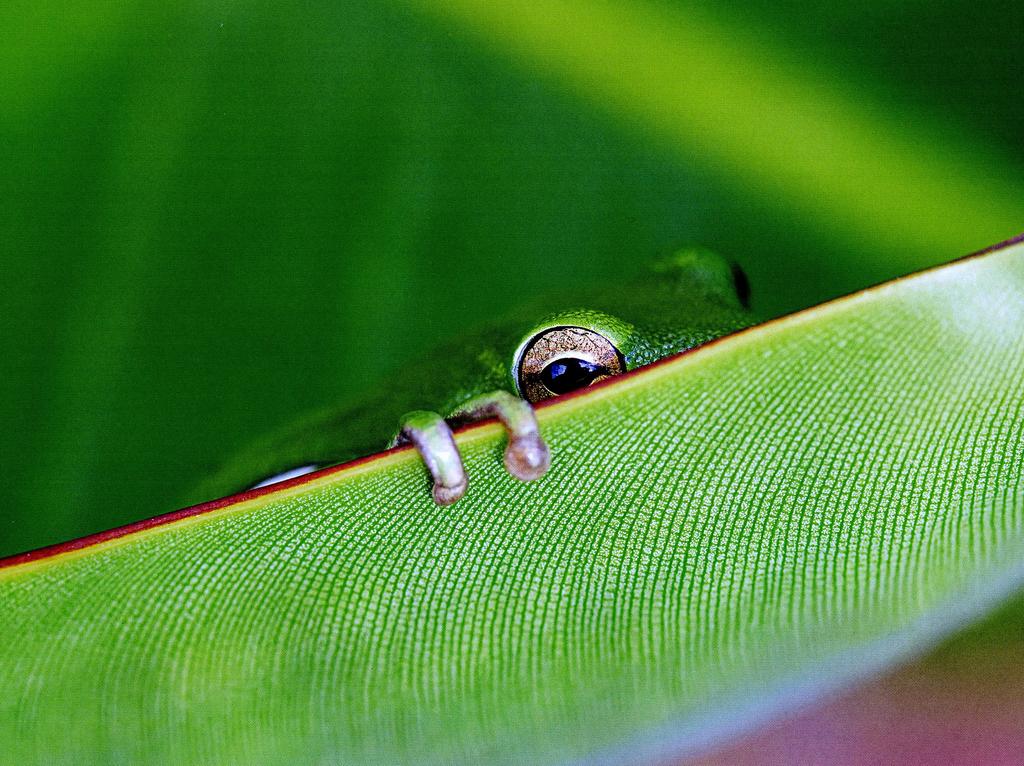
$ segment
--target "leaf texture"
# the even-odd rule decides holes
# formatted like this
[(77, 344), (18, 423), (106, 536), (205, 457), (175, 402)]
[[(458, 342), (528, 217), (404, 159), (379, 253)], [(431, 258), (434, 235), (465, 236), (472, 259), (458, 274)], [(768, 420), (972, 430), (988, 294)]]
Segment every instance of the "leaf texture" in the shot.
[(493, 423), (460, 433), (471, 484), (466, 498), (449, 509), (432, 505), (425, 471), (414, 452), (399, 450), (105, 539), (8, 562), (0, 574), (5, 639), (0, 645), (0, 737), (12, 762), (320, 763), (640, 761), (690, 752), (803, 698), (918, 651), (992, 605), (1020, 584), (1024, 567), (1024, 243), (884, 285), (750, 330), (542, 408), (539, 417), (555, 457), (549, 476), (533, 484), (517, 484), (501, 468), (502, 433)]

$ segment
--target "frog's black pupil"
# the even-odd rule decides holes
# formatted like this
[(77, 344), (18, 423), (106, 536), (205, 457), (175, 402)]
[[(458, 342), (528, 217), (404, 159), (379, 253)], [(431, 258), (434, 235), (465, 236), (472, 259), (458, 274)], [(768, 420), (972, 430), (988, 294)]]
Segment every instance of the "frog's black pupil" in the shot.
[(554, 394), (563, 394), (587, 386), (606, 371), (602, 366), (579, 358), (568, 357), (556, 360), (548, 364), (541, 372), (541, 379), (544, 385)]

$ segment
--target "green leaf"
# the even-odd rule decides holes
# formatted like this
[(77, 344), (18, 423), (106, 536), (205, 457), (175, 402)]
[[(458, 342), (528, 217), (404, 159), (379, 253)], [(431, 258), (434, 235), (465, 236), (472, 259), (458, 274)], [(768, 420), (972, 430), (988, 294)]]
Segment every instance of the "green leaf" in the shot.
[(822, 4), (678, 0), (561, 3), (376, 2), (168, 3), (163, 0), (8, 0), (0, 4), (2, 90), (0, 204), (0, 360), (0, 451), (8, 506), (0, 523), (0, 556), (129, 521), (137, 515), (205, 500), (189, 492), (216, 464), (251, 441), (326, 406), (346, 404), (421, 352), (559, 284), (621, 284), (657, 254), (696, 242), (737, 260), (750, 275), (756, 309), (763, 317), (789, 312), (1014, 234), (1024, 215), (1024, 99), (1020, 99), (1019, 10), (1000, 0), (956, 0), (922, 7), (879, 0)]
[(759, 30), (739, 29), (719, 15), (692, 7), (670, 8), (650, 2), (621, 3), (608, 0), (514, 0), (485, 4), (470, 0), (403, 0), (417, 9), (467, 29), (541, 75), (606, 110), (611, 116), (680, 155), (690, 157), (698, 146), (703, 164), (730, 177), (737, 194), (751, 194), (803, 219), (828, 220), (834, 232), (869, 243), (876, 257), (887, 258), (894, 231), (900, 231), (902, 263), (912, 266), (930, 262), (952, 242), (984, 239), (994, 232), (1013, 233), (1024, 209), (1019, 174), (997, 156), (967, 151), (962, 141), (930, 126), (897, 123), (860, 89), (828, 82), (819, 71), (788, 59), (787, 52)]
[(502, 434), (490, 423), (459, 435), (471, 481), (467, 498), (449, 509), (432, 505), (421, 461), (407, 448), (329, 471), (280, 489), (194, 509), (169, 520), (22, 560), (0, 571), (5, 640), (0, 646), (0, 736), (13, 762), (480, 762), (555, 762), (578, 757), (643, 758), (688, 752), (800, 699), (913, 653), (977, 615), (1020, 584), (1024, 571), (1024, 244), (1016, 244), (769, 323), (540, 409), (540, 418), (555, 459), (550, 474), (538, 483), (517, 484), (501, 468)]

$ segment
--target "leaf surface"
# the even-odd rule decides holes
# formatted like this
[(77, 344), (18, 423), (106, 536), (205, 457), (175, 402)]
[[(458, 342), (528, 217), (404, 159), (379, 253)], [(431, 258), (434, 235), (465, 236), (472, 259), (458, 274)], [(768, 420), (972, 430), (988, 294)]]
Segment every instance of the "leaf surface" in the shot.
[(13, 762), (497, 762), (558, 762), (581, 758), (640, 760), (692, 751), (799, 699), (921, 650), (1018, 587), (1024, 571), (1024, 243), (875, 288), (745, 332), (540, 409), (541, 423), (555, 457), (550, 475), (535, 484), (518, 484), (501, 469), (502, 433), (493, 423), (460, 433), (471, 483), (465, 500), (448, 509), (431, 504), (425, 471), (414, 453), (402, 449), (265, 492), (182, 512), (175, 519), (14, 562), (0, 571), (0, 606), (6, 633), (0, 648), (0, 736)]

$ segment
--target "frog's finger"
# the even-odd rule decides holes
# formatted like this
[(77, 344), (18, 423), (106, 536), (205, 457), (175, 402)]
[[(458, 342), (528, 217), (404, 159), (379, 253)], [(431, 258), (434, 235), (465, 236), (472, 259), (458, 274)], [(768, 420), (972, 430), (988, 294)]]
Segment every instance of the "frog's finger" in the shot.
[(399, 442), (407, 441), (412, 443), (420, 454), (434, 481), (433, 496), (436, 502), (441, 505), (451, 505), (463, 496), (467, 487), (467, 479), (460, 454), (449, 426), (439, 414), (427, 411), (416, 411), (407, 414), (401, 420)]
[(509, 473), (516, 478), (525, 481), (535, 480), (546, 473), (550, 465), (550, 451), (540, 434), (536, 416), (530, 403), (505, 391), (497, 391), (473, 398), (454, 413), (456, 419), (482, 419), (495, 416), (505, 425), (509, 435), (509, 441), (504, 454), (504, 462)]

